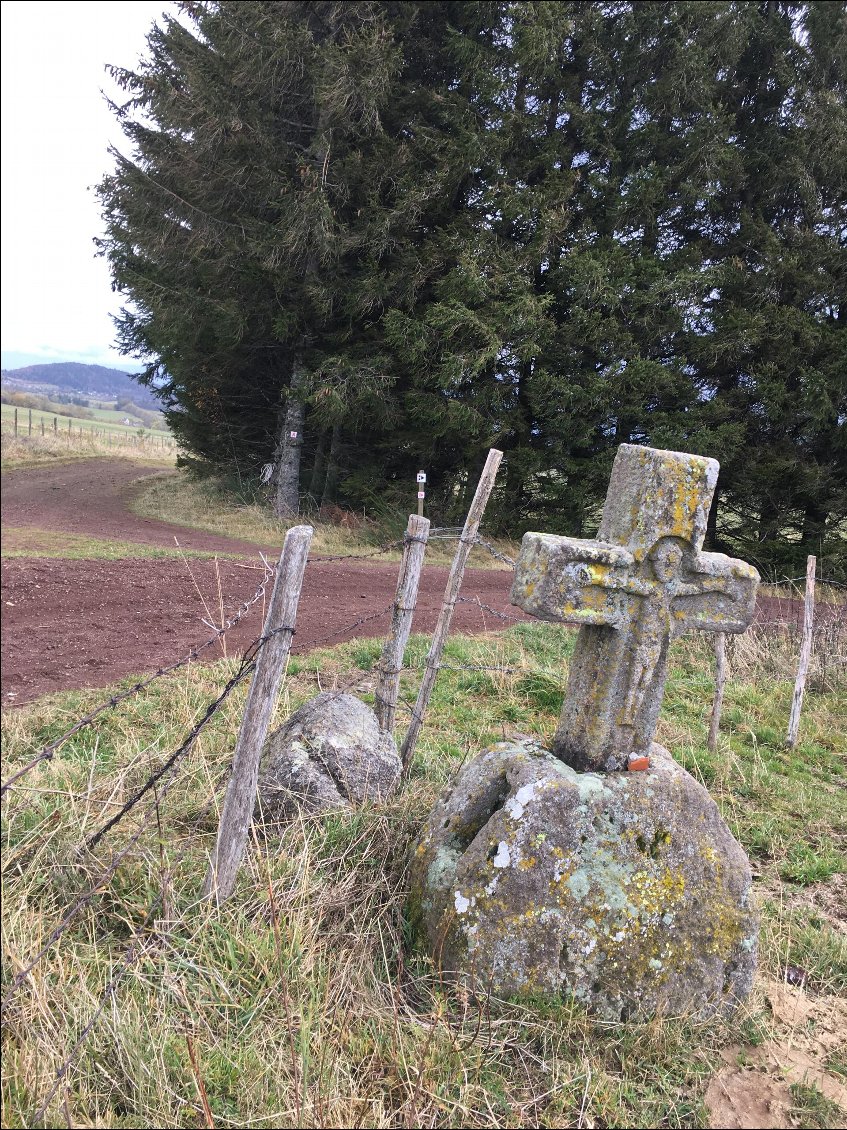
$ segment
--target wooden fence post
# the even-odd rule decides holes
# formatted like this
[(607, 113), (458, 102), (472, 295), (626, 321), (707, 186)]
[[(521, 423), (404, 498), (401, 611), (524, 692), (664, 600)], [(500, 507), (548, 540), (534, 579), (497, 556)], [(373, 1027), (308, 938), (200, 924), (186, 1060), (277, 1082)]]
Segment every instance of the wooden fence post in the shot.
[(220, 904), (232, 893), (251, 824), (257, 790), (260, 759), (290, 649), (300, 594), (313, 528), (309, 526), (295, 526), (288, 531), (279, 561), (273, 592), (262, 635), (269, 638), (260, 651), (247, 699), (234, 754), (232, 772), (227, 786), (216, 843), (202, 890), (203, 898), (215, 897)]
[(28, 436), (31, 437), (32, 433), (32, 409), (28, 409)]
[(807, 561), (803, 632), (800, 655), (791, 708), (786, 743), (789, 748), (794, 748), (798, 739), (800, 718), (812, 645), (814, 617), (814, 597), (815, 589), (816, 557), (809, 554)]
[(447, 637), (453, 612), (460, 588), (468, 556), (475, 540), (484, 511), (494, 485), (497, 472), (503, 453), (496, 449), (491, 449), (489, 453), (472, 502), (466, 520), (456, 553), (452, 562), (442, 606), (427, 656), (425, 669), (408, 732), (402, 746), (401, 757), (404, 773), (408, 773), (420, 729), (422, 725), (437, 675), (440, 659)]
[(381, 657), (378, 683), (375, 694), (375, 711), (381, 729), (390, 734), (393, 729), (400, 678), (405, 650), (411, 630), (412, 620), (416, 605), (419, 583), (431, 521), (419, 515), (410, 515), (408, 520), (391, 624)]
[(716, 752), (719, 732), (723, 698), (727, 677), (726, 654), (726, 637), (725, 633), (720, 632), (715, 634), (713, 641), (716, 662), (715, 681), (715, 689), (708, 735), (708, 748), (710, 752)]
[(18, 431), (18, 410), (15, 406), (14, 413), (14, 435), (17, 439)]
[(54, 433), (55, 434), (59, 433), (58, 432), (58, 425), (57, 416), (54, 415), (53, 427)]

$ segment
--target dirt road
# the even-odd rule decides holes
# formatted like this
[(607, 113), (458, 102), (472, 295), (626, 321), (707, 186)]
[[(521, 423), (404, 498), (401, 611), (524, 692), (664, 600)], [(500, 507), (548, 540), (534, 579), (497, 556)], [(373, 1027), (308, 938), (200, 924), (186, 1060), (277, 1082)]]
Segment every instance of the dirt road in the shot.
[[(30, 527), (160, 546), (174, 546), (174, 534), (184, 548), (245, 555), (239, 561), (166, 558), (108, 561), (25, 558), (4, 559), (2, 566), (2, 705), (23, 704), (51, 691), (107, 685), (125, 676), (149, 672), (182, 656), (212, 633), (203, 621), (219, 622), (255, 591), (263, 573), (244, 566), (258, 565), (260, 548), (276, 557), (279, 547), (256, 545), (136, 516), (128, 508), (128, 497), (139, 480), (156, 471), (129, 462), (96, 459), (6, 473), (2, 483), (3, 526)], [(301, 600), (294, 651), (303, 653), (318, 643), (384, 635), (388, 613), (374, 616), (391, 603), (397, 576), (397, 564), (323, 561), (318, 558), (309, 562)], [(467, 572), (462, 595), (511, 616), (521, 615), (507, 603), (511, 575), (508, 571), (474, 569)], [(429, 566), (424, 571), (415, 631), (432, 631), (447, 575), (445, 567)], [(453, 624), (458, 631), (479, 632), (502, 628), (505, 622), (474, 604), (458, 604)], [(231, 655), (260, 635), (264, 612), (260, 601), (227, 639)], [(799, 602), (766, 598), (759, 600), (758, 617), (766, 621), (797, 620), (802, 614)], [(211, 658), (222, 655), (219, 646), (204, 653)]]
[[(134, 483), (152, 471), (147, 467), (109, 460), (87, 460), (69, 464), (11, 472), (2, 477), (3, 526), (48, 529), (159, 546), (173, 546), (175, 533), (184, 548), (244, 554), (240, 561), (166, 558), (101, 561), (28, 558), (4, 559), (2, 567), (2, 703), (22, 704), (50, 691), (106, 685), (127, 675), (151, 671), (178, 658), (211, 634), (203, 620), (220, 623), (222, 606), (227, 615), (255, 591), (263, 573), (243, 566), (259, 565), (258, 546), (136, 516), (126, 504)], [(322, 561), (314, 558), (308, 566), (299, 611), (294, 652), (304, 652), (329, 636), (329, 644), (356, 637), (383, 636), (389, 614), (357, 623), (390, 605), (397, 579), (397, 564)], [(517, 616), (508, 603), (509, 572), (473, 569), (466, 574), (463, 596)], [(432, 631), (447, 575), (447, 568), (431, 566), (425, 570), (414, 630)], [(459, 604), (454, 621), (457, 630), (475, 632), (501, 627), (503, 622), (475, 605)], [(263, 606), (259, 601), (228, 638), (228, 654), (234, 654), (261, 633)], [(218, 646), (204, 653), (211, 659), (223, 654)], [(275, 559), (279, 547), (265, 546)]]

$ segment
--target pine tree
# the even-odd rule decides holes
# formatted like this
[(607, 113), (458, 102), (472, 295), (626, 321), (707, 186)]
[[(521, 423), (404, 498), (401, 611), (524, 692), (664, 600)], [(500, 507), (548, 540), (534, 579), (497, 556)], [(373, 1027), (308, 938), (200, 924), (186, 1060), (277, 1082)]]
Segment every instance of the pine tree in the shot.
[(727, 547), (743, 552), (768, 573), (801, 572), (806, 552), (832, 556), (830, 573), (846, 566), (837, 528), (847, 515), (847, 453), (843, 427), (847, 411), (847, 341), (844, 330), (847, 212), (847, 105), (845, 98), (845, 5), (837, 4), (762, 3), (727, 6), (728, 39), (738, 46), (734, 65), (717, 84), (717, 99), (724, 125), (722, 158), (699, 224), (704, 281), (700, 324), (689, 345), (708, 394), (696, 412), (709, 435), (723, 434), (726, 441), (719, 490), (721, 512), (712, 515), (712, 524)]
[[(154, 359), (145, 377), (170, 397), (169, 421), (192, 453), (219, 465), (246, 457), (254, 466), (273, 453), (278, 514), (296, 513), (300, 491), (300, 461), (308, 410), (319, 429), (313, 471), (337, 465), (342, 424), (373, 417), (388, 422), (387, 389), (396, 376), (386, 372), (378, 328), (386, 309), (412, 305), (441, 263), (449, 237), (440, 222), (468, 162), (443, 59), (450, 36), (449, 5), (410, 5), (257, 2), (183, 5), (193, 27), (170, 20), (149, 36), (150, 58), (140, 71), (115, 75), (131, 99), (118, 110), (135, 151), (100, 188), (108, 229), (103, 245), (117, 283), (134, 301), (123, 313), (118, 333), (124, 349)], [(335, 438), (335, 449), (327, 452), (326, 434)]]
[(595, 524), (615, 449), (623, 441), (715, 454), (724, 464), (710, 523), (711, 542), (749, 555), (768, 571), (796, 570), (804, 552), (836, 553), (845, 500), (844, 232), (847, 143), (844, 3), (714, 0), (614, 4), (515, 0), (451, 3), (226, 2), (184, 5), (186, 27), (172, 19), (151, 34), (146, 66), (118, 76), (129, 102), (118, 110), (135, 150), (100, 187), (108, 227), (103, 245), (117, 284), (132, 301), (119, 324), (123, 347), (153, 360), (145, 377), (169, 398), (169, 419), (191, 457), (212, 466), (273, 467), (277, 512), (293, 514), (301, 499), (389, 507), (407, 499), (414, 471), (425, 466), (437, 519), (458, 520), (488, 445), (507, 452), (490, 519), (512, 533), (533, 523), (579, 535)]

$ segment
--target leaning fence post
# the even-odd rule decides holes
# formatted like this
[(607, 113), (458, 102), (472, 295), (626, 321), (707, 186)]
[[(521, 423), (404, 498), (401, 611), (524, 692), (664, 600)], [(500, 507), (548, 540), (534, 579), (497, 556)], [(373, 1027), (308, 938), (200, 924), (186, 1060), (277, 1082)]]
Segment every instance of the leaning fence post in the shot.
[(221, 903), (232, 892), (251, 824), (258, 784), (259, 763), (290, 648), (309, 547), (314, 532), (311, 526), (295, 526), (288, 531), (277, 568), (277, 575), (263, 631), (266, 642), (260, 651), (247, 699), (221, 815), (217, 839), (202, 891), (203, 897), (214, 897)]
[(786, 741), (787, 747), (794, 747), (798, 739), (800, 718), (811, 651), (813, 634), (816, 557), (809, 554), (807, 561), (803, 631), (800, 655), (794, 689)]
[(713, 642), (716, 662), (715, 681), (715, 689), (708, 735), (708, 748), (710, 752), (715, 752), (717, 747), (724, 692), (727, 679), (726, 650), (726, 637), (725, 633), (720, 632), (715, 634)]
[(404, 772), (408, 773), (418, 736), (436, 679), (440, 660), (447, 637), (453, 612), (460, 588), (468, 556), (476, 538), (484, 511), (493, 488), (497, 472), (503, 453), (496, 449), (491, 449), (489, 453), (475, 493), (451, 567), (441, 609), (428, 653), (424, 674), (409, 728), (401, 749), (401, 758)]
[(378, 682), (375, 694), (375, 710), (380, 728), (390, 734), (393, 728), (403, 659), (410, 632), (417, 599), (419, 583), (431, 521), (418, 515), (410, 515), (408, 520), (391, 624), (381, 657)]

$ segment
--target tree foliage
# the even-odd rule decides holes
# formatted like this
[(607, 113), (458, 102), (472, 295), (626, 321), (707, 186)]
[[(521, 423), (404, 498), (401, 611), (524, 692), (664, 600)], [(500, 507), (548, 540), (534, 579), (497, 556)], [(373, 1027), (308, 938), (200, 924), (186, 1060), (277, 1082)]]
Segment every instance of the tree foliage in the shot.
[(577, 535), (591, 531), (618, 443), (645, 443), (717, 456), (723, 465), (710, 528), (712, 544), (744, 553), (767, 571), (797, 570), (806, 551), (824, 556), (830, 573), (842, 569), (847, 494), (845, 320), (845, 234), (847, 230), (847, 7), (845, 3), (719, 0), (623, 2), (228, 2), (191, 4), (150, 32), (147, 58), (136, 71), (115, 74), (127, 99), (115, 107), (134, 150), (99, 187), (107, 228), (102, 244), (117, 286), (131, 300), (117, 326), (123, 349), (151, 361), (143, 379), (161, 390), (170, 422), (192, 461), (252, 473), (272, 465), (280, 513), (307, 499), (355, 505), (403, 505), (418, 467), (426, 468), (436, 518), (449, 522), (461, 514), (485, 451), (493, 443), (507, 452), (492, 519), (512, 533), (536, 524)]

